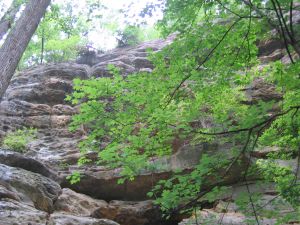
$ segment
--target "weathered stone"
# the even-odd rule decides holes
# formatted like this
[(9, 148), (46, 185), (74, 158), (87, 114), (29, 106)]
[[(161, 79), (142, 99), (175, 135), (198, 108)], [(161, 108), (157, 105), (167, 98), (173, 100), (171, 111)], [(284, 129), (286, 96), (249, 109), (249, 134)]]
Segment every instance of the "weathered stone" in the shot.
[(7, 199), (3, 200), (0, 199), (0, 224), (3, 225), (43, 225), (47, 224), (47, 222), (48, 214), (42, 211), (36, 209), (32, 207), (25, 204), (23, 204), (14, 200)]
[(53, 215), (52, 213), (49, 219), (48, 225), (91, 225), (121, 225), (113, 221), (106, 219), (98, 219), (87, 217), (82, 217), (71, 215), (64, 214), (58, 213), (54, 213)]
[(51, 114), (54, 115), (74, 115), (76, 113), (76, 109), (75, 109), (72, 107), (68, 105), (64, 105), (60, 104), (61, 105), (54, 105), (52, 108)]
[(282, 59), (284, 56), (284, 51), (282, 49), (278, 49), (276, 50), (270, 54), (268, 55), (262, 56), (259, 58), (261, 62), (266, 64), (267, 63), (268, 63)]
[(21, 100), (37, 104), (45, 104), (52, 105), (65, 103), (65, 95), (71, 92), (72, 88), (72, 80), (77, 77), (82, 78), (88, 78), (88, 69), (86, 66), (73, 63), (62, 63), (60, 64), (48, 64), (50, 65), (36, 67), (29, 70), (26, 70), (18, 74), (13, 78), (9, 87), (4, 97), (7, 100)]
[(254, 80), (250, 87), (249, 87), (245, 89), (244, 90), (248, 99), (245, 103), (248, 104), (254, 104), (260, 101), (277, 101), (282, 99), (282, 94), (277, 91), (275, 86), (266, 82), (263, 78), (258, 78)]
[(92, 216), (98, 218), (107, 218), (115, 221), (123, 225), (158, 225), (163, 224), (166, 222), (162, 219), (162, 215), (159, 209), (153, 205), (152, 201), (133, 202), (123, 201), (111, 201), (107, 206), (101, 207), (94, 211)]
[(25, 170), (40, 174), (53, 180), (54, 180), (58, 181), (59, 179), (58, 175), (51, 169), (44, 165), (40, 162), (35, 160), (35, 159), (27, 157), (17, 152), (10, 151), (8, 150), (4, 150), (0, 148), (0, 163), (12, 167), (16, 167), (21, 168)]
[[(193, 216), (193, 218), (183, 220), (182, 222), (177, 225), (188, 225), (209, 224), (213, 224), (232, 225), (247, 225), (256, 222), (254, 217), (247, 217), (244, 215), (240, 213), (231, 212), (229, 213), (218, 213), (212, 210), (208, 209), (205, 209), (201, 211), (200, 212)], [(259, 220), (259, 224), (264, 225), (274, 225), (277, 221), (273, 219), (261, 218)]]
[[(33, 67), (16, 74), (12, 80), (0, 105), (0, 138), (2, 138), (6, 132), (24, 127), (24, 126), (38, 128), (38, 138), (29, 144), (29, 150), (26, 155), (42, 162), (46, 164), (59, 173), (65, 174), (67, 169), (67, 165), (77, 170), (77, 160), (79, 157), (78, 143), (84, 136), (86, 131), (83, 129), (76, 133), (69, 133), (68, 126), (72, 115), (78, 111), (78, 107), (70, 106), (70, 103), (65, 101), (66, 95), (72, 91), (73, 78), (85, 79), (93, 75), (98, 77), (107, 76), (111, 76), (107, 69), (107, 64), (113, 64), (121, 68), (122, 74), (124, 75), (141, 70), (150, 70), (153, 66), (147, 59), (147, 49), (158, 51), (171, 42), (174, 36), (172, 36), (166, 40), (157, 40), (141, 44), (137, 46), (116, 49), (104, 54), (92, 54), (93, 62), (88, 62), (88, 65), (73, 63), (55, 63)], [(87, 176), (98, 177), (97, 173), (98, 169), (92, 168), (95, 172), (87, 172)], [(112, 177), (113, 186), (118, 186), (114, 183), (116, 179)], [(71, 168), (69, 172), (66, 176), (72, 172)], [(100, 177), (99, 181), (103, 181)]]
[[(130, 200), (134, 201), (147, 199), (147, 193), (151, 190), (152, 184), (162, 179), (166, 179), (170, 177), (171, 173), (169, 172), (164, 172), (152, 174), (153, 173), (147, 173), (137, 176), (134, 181), (128, 181), (121, 185), (120, 186), (117, 182), (120, 177), (119, 170), (108, 170), (104, 168), (94, 166), (86, 170), (81, 170), (83, 175), (79, 183), (71, 185), (68, 180), (64, 179), (61, 185), (65, 188), (69, 188), (77, 192), (86, 194), (91, 196), (95, 198), (102, 199), (109, 201), (114, 199), (125, 200)], [(71, 172), (67, 172), (67, 174), (61, 173), (64, 178)], [(74, 166), (74, 170), (78, 170), (78, 168)], [(69, 170), (72, 171), (72, 166)]]
[(17, 100), (13, 100), (11, 101), (4, 101), (0, 102), (0, 115), (5, 116), (18, 116), (22, 117), (27, 116), (48, 115), (52, 114), (51, 113), (51, 107), (45, 104), (34, 104), (29, 102)]
[[(55, 211), (64, 212), (62, 213), (71, 214), (77, 216), (91, 216), (94, 211), (99, 208), (106, 208), (108, 204), (105, 201), (101, 200), (97, 200), (90, 197), (86, 195), (77, 193), (69, 189), (64, 189), (63, 188), (62, 193), (57, 200), (54, 205)], [(100, 217), (102, 218), (106, 218), (111, 219), (110, 217)]]
[(58, 197), (61, 192), (60, 186), (55, 182), (50, 179), (35, 173), (21, 169), (7, 166), (0, 163), (0, 183), (1, 183), (8, 187), (16, 193), (18, 193), (19, 198), (23, 201), (36, 208), (48, 212), (53, 212), (53, 206), (54, 202)]
[(259, 45), (258, 43), (259, 56), (266, 56), (271, 55), (274, 51), (284, 49), (284, 44), (281, 40), (277, 39), (268, 39), (266, 40), (260, 41)]
[(253, 156), (253, 157), (262, 159), (263, 158), (267, 158), (268, 154), (273, 153), (278, 153), (280, 149), (277, 147), (265, 147), (263, 148), (256, 148), (252, 153), (251, 151), (251, 156)]
[(21, 199), (17, 193), (15, 192), (13, 188), (6, 183), (2, 182), (2, 184), (0, 184), (0, 200), (5, 199), (11, 199), (17, 201), (21, 201)]

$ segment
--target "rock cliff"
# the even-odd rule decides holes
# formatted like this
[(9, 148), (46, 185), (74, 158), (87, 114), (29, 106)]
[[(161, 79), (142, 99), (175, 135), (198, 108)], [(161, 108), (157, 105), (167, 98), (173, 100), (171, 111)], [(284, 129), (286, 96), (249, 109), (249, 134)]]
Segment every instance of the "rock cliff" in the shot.
[[(22, 154), (0, 148), (0, 225), (27, 224), (35, 225), (46, 224), (61, 225), (65, 224), (108, 225), (144, 225), (177, 224), (176, 221), (164, 221), (159, 211), (146, 196), (155, 181), (169, 177), (171, 170), (179, 167), (187, 170), (197, 163), (203, 152), (213, 152), (226, 149), (231, 146), (217, 144), (209, 145), (203, 143), (193, 147), (182, 147), (172, 156), (164, 161), (168, 168), (154, 174), (143, 173), (132, 182), (128, 182), (123, 185), (117, 185), (118, 170), (108, 170), (101, 166), (91, 165), (80, 167), (76, 164), (80, 156), (77, 144), (86, 135), (84, 130), (73, 133), (68, 132), (68, 124), (78, 109), (65, 101), (65, 96), (72, 91), (72, 79), (77, 78), (86, 79), (92, 76), (101, 77), (110, 76), (107, 68), (107, 64), (113, 64), (122, 69), (122, 74), (125, 76), (133, 72), (142, 71), (152, 72), (153, 66), (147, 59), (147, 49), (158, 51), (171, 42), (174, 37), (170, 36), (167, 40), (160, 40), (149, 42), (133, 47), (117, 49), (108, 53), (80, 58), (76, 62), (42, 65), (17, 73), (14, 77), (0, 105), (0, 138), (10, 131), (23, 127), (33, 127), (38, 129), (38, 138), (30, 143), (29, 150)], [(238, 214), (230, 202), (235, 196), (224, 196), (211, 207), (200, 212), (203, 216), (216, 218), (223, 217), (224, 224), (243, 224), (245, 219), (243, 215)], [(259, 80), (246, 90), (249, 95), (249, 101), (254, 102), (258, 99), (281, 99), (273, 87)], [(276, 59), (287, 61), (281, 45), (277, 45), (274, 40), (260, 44), (260, 55), (263, 63)], [(231, 175), (228, 181), (236, 192), (242, 192), (245, 185), (236, 183), (242, 165), (236, 165), (235, 173)], [(76, 170), (82, 172), (83, 176), (79, 184), (71, 185), (65, 178)], [(267, 200), (271, 199), (275, 192), (272, 187), (263, 187), (261, 191)], [(262, 219), (262, 224), (274, 224), (274, 220)], [(192, 221), (184, 221), (180, 224), (188, 224)], [(97, 158), (92, 152), (90, 158)]]

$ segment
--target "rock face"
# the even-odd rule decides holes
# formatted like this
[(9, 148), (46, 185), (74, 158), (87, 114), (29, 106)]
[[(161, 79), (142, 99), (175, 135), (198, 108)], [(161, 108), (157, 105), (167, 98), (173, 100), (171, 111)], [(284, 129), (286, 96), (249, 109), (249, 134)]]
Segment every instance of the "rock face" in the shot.
[(11, 225), (17, 224), (26, 225), (31, 224), (35, 225), (46, 224), (49, 213), (52, 213), (54, 209), (54, 204), (61, 192), (60, 186), (54, 181), (39, 174), (35, 173), (29, 171), (0, 164), (0, 224)]
[[(204, 144), (193, 147), (184, 147), (169, 159), (165, 159), (163, 163), (167, 169), (156, 174), (146, 173), (138, 177), (132, 182), (128, 182), (124, 185), (118, 185), (119, 174), (118, 170), (108, 170), (104, 167), (92, 165), (79, 168), (76, 163), (80, 156), (77, 146), (79, 141), (85, 136), (84, 130), (73, 133), (68, 132), (68, 125), (72, 116), (79, 110), (65, 101), (66, 96), (72, 91), (72, 83), (74, 78), (86, 79), (92, 76), (110, 76), (107, 70), (107, 64), (113, 64), (121, 68), (124, 76), (130, 73), (140, 71), (151, 71), (153, 66), (147, 59), (147, 49), (158, 51), (171, 42), (174, 36), (170, 36), (167, 40), (159, 40), (146, 43), (133, 47), (117, 49), (105, 54), (94, 56), (93, 63), (86, 60), (78, 60), (87, 64), (67, 63), (44, 65), (28, 69), (17, 74), (13, 79), (0, 105), (0, 135), (24, 126), (38, 128), (38, 139), (30, 143), (29, 151), (22, 155), (9, 153), (0, 153), (4, 156), (0, 161), (10, 166), (14, 166), (38, 173), (55, 180), (62, 186), (104, 200), (119, 200), (134, 201), (147, 199), (146, 193), (151, 189), (153, 183), (161, 179), (167, 179), (170, 175), (170, 171), (179, 167), (189, 169), (199, 161), (204, 151), (217, 151), (225, 147), (216, 145), (208, 146)], [(79, 184), (71, 185), (65, 178), (74, 171), (79, 171), (84, 175)]]
[(59, 178), (57, 174), (50, 168), (39, 162), (31, 158), (25, 156), (17, 152), (13, 152), (8, 150), (4, 150), (0, 149), (0, 163), (4, 164), (8, 166), (21, 168), (25, 170), (40, 174), (53, 180), (58, 181), (59, 181)]
[(0, 163), (0, 168), (1, 184), (9, 190), (13, 190), (17, 194), (18, 198), (27, 202), (27, 204), (33, 206), (38, 209), (49, 213), (53, 211), (53, 205), (56, 200), (61, 192), (60, 185), (50, 179), (35, 173), (30, 172), (22, 169), (11, 167), (1, 164)]
[[(102, 77), (110, 75), (107, 69), (107, 64), (113, 64), (121, 68), (123, 75), (139, 71), (152, 72), (153, 65), (147, 59), (147, 49), (158, 51), (172, 41), (173, 37), (166, 40), (161, 40), (145, 43), (138, 46), (114, 50), (107, 54), (97, 55), (85, 60), (78, 60), (86, 64), (73, 63), (64, 63), (44, 65), (28, 69), (15, 75), (0, 105), (0, 140), (7, 132), (24, 127), (38, 128), (38, 136), (36, 140), (30, 143), (29, 150), (22, 154), (0, 148), (0, 225), (21, 224), (53, 224), (57, 225), (61, 224), (112, 225), (122, 224), (129, 225), (159, 225), (162, 221), (160, 212), (152, 205), (151, 201), (141, 202), (132, 202), (128, 201), (145, 199), (153, 181), (152, 174), (146, 174), (135, 181), (124, 186), (117, 185), (118, 171), (111, 171), (99, 166), (89, 166), (81, 168), (77, 167), (77, 161), (80, 156), (77, 146), (78, 142), (85, 136), (84, 130), (73, 133), (68, 132), (68, 124), (71, 118), (78, 110), (65, 101), (66, 96), (72, 91), (73, 78), (87, 79), (92, 76)], [(85, 175), (79, 185), (70, 185), (66, 178), (75, 170), (80, 170)], [(169, 177), (169, 173), (163, 172), (155, 176), (156, 180)], [(109, 202), (97, 199), (114, 200), (120, 200)], [(80, 193), (90, 194), (89, 196)]]
[[(146, 43), (133, 47), (117, 49), (105, 54), (84, 56), (76, 62), (43, 65), (23, 71), (15, 75), (0, 105), (0, 139), (8, 132), (24, 126), (38, 128), (38, 136), (36, 140), (30, 143), (29, 150), (23, 154), (0, 149), (0, 225), (30, 224), (35, 225), (41, 224), (56, 225), (74, 224), (95, 225), (163, 225), (168, 223), (161, 218), (161, 213), (145, 195), (156, 181), (168, 178), (174, 169), (181, 168), (187, 171), (197, 164), (203, 153), (213, 154), (221, 150), (228, 150), (231, 146), (224, 144), (200, 144), (192, 147), (179, 145), (175, 154), (169, 158), (162, 159), (160, 163), (165, 164), (165, 169), (154, 174), (145, 172), (139, 176), (132, 182), (127, 182), (123, 185), (118, 185), (117, 181), (119, 177), (119, 170), (108, 170), (102, 166), (90, 165), (83, 167), (78, 167), (77, 162), (80, 156), (77, 146), (79, 141), (86, 136), (84, 130), (73, 133), (68, 132), (68, 125), (72, 116), (79, 110), (65, 101), (66, 96), (72, 92), (72, 83), (74, 78), (86, 79), (92, 76), (101, 77), (111, 76), (107, 69), (107, 64), (112, 64), (122, 69), (123, 76), (136, 71), (152, 72), (153, 66), (147, 59), (147, 49), (158, 51), (171, 42), (174, 36), (170, 36), (167, 40), (159, 40)], [(213, 208), (208, 208), (199, 212), (203, 218), (223, 218), (223, 224), (241, 224), (245, 223), (245, 218), (241, 213), (234, 210), (235, 206), (231, 205), (229, 196), (220, 199)], [(274, 87), (266, 84), (261, 80), (257, 80), (249, 89), (245, 90), (249, 95), (249, 105), (259, 100), (281, 99), (281, 96), (277, 94)], [(275, 41), (260, 44), (260, 55), (263, 62), (267, 62), (275, 58), (284, 60), (282, 53), (282, 46)], [(65, 178), (74, 171), (80, 171), (83, 175), (79, 184), (71, 185)], [(241, 175), (243, 163), (234, 166), (229, 178), (230, 183), (236, 182)], [(275, 222), (267, 219), (260, 222), (271, 225)], [(190, 219), (180, 224), (196, 224)], [(222, 209), (222, 204), (229, 204), (226, 210)], [(266, 198), (270, 197), (267, 192), (262, 192)], [(211, 224), (215, 224), (217, 220), (212, 220)], [(97, 157), (91, 153), (91, 158)], [(173, 221), (169, 224), (178, 224)]]

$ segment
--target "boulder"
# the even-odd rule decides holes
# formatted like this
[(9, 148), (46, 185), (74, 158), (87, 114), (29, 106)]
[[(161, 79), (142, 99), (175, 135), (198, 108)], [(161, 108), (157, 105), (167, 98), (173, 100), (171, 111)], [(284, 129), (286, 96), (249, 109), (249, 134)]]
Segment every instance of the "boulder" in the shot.
[[(57, 200), (54, 205), (54, 207), (55, 211), (69, 214), (77, 216), (81, 216), (86, 217), (91, 216), (94, 212), (96, 210), (99, 208), (106, 208), (108, 204), (105, 201), (101, 200), (94, 199), (86, 195), (77, 193), (69, 189), (65, 188), (63, 190), (62, 188), (62, 193)], [(111, 218), (109, 217), (100, 217), (103, 218)]]
[(22, 201), (35, 208), (49, 213), (53, 211), (54, 207), (52, 206), (57, 199), (61, 192), (60, 186), (54, 181), (39, 174), (35, 173), (22, 169), (11, 167), (1, 164), (0, 165), (0, 183), (4, 186), (9, 190), (13, 190), (13, 192), (17, 194), (18, 198)]

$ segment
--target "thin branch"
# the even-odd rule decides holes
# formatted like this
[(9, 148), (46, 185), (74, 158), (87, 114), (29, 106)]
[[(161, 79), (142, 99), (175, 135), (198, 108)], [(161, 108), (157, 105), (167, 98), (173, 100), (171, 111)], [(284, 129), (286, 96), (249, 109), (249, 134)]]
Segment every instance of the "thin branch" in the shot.
[[(295, 10), (300, 10), (300, 7), (299, 9), (300, 6), (296, 6), (294, 8), (292, 4), (292, 8), (282, 8), (283, 11), (289, 11), (290, 9)], [(265, 7), (261, 7), (257, 6), (258, 9), (262, 10), (273, 11), (274, 9), (273, 8)]]
[[(232, 133), (236, 133), (246, 131), (248, 131), (248, 135), (246, 143), (244, 147), (242, 151), (246, 151), (244, 149), (246, 149), (248, 144), (250, 141), (250, 134), (251, 134), (253, 130), (259, 127), (261, 127), (260, 128), (257, 132), (256, 138), (252, 147), (252, 152), (254, 148), (255, 147), (259, 137), (264, 128), (268, 126), (274, 119), (278, 117), (286, 114), (296, 109), (297, 111), (300, 107), (300, 106), (294, 106), (292, 107), (291, 107), (287, 110), (281, 113), (275, 115), (264, 121), (253, 126), (249, 128), (242, 129), (231, 131), (216, 133), (207, 133), (205, 134), (214, 135), (218, 135)], [(178, 212), (186, 208), (188, 208), (196, 204), (197, 204), (198, 200), (211, 191), (214, 187), (223, 185), (225, 181), (220, 181), (210, 186), (205, 190), (199, 193), (196, 198), (193, 199), (185, 204), (178, 207), (172, 210), (170, 214), (173, 214)], [(226, 176), (229, 171), (230, 170), (226, 170), (226, 173), (222, 176), (224, 177)], [(246, 176), (248, 169), (247, 168), (245, 174), (244, 178)], [(256, 210), (254, 208), (256, 215)], [(299, 159), (299, 163), (300, 165), (300, 161)], [(257, 219), (257, 214), (256, 216)]]
[(291, 0), (290, 4), (290, 8), (289, 13), (290, 13), (289, 17), (290, 25), (290, 30), (292, 34), (293, 37), (295, 37), (295, 34), (293, 24), (293, 0)]
[(248, 145), (250, 141), (253, 130), (254, 129), (250, 129), (248, 132), (247, 138), (244, 146), (243, 147), (243, 148), (237, 157), (235, 157), (235, 158), (226, 169), (224, 175), (227, 174), (228, 174), (228, 173), (236, 162), (237, 162), (240, 157), (246, 152)]
[(291, 62), (294, 64), (295, 63), (292, 57), (288, 46), (288, 42), (285, 34), (284, 27), (282, 23), (281, 18), (278, 11), (275, 3), (274, 0), (271, 0), (273, 6), (276, 13), (277, 19), (278, 17), (279, 25), (281, 31), (280, 33), (284, 41), (285, 47)]
[(220, 0), (216, 0), (216, 2), (217, 2), (226, 10), (238, 17), (242, 19), (248, 18), (247, 19), (252, 17), (253, 18), (263, 18), (260, 16), (253, 16), (255, 17), (251, 16), (241, 15), (232, 10), (223, 4)]
[(289, 29), (285, 20), (282, 10), (280, 3), (276, 0), (274, 0), (275, 2), (276, 4), (277, 2), (278, 12), (279, 12), (282, 23), (285, 29), (287, 34), (288, 34), (288, 36), (290, 39), (291, 43), (294, 43), (294, 38)]
[[(219, 221), (218, 220), (218, 224), (220, 224), (221, 225), (225, 216), (225, 215), (228, 210), (228, 209), (230, 202), (228, 201), (225, 208), (224, 212), (221, 217)], [(232, 199), (232, 194), (231, 197)]]
[(249, 24), (248, 27), (247, 32), (243, 39), (243, 41), (240, 47), (239, 47), (234, 60), (233, 61), (230, 66), (233, 66), (235, 63), (243, 46), (244, 46), (245, 41), (248, 40), (248, 60), (250, 57), (249, 43), (249, 39), (248, 38), (251, 30), (252, 14), (252, 8), (250, 8)]
[(271, 122), (278, 117), (286, 114), (295, 109), (299, 109), (300, 108), (300, 104), (299, 106), (293, 106), (289, 108), (289, 109), (285, 111), (274, 115), (265, 120), (250, 127), (238, 129), (236, 130), (232, 130), (220, 132), (211, 133), (207, 132), (199, 131), (191, 131), (195, 133), (200, 133), (200, 134), (213, 136), (220, 135), (224, 135), (228, 134), (237, 133), (248, 131), (252, 129), (252, 130), (258, 128), (267, 123)]
[[(210, 51), (206, 57), (204, 59), (198, 66), (196, 69), (197, 70), (201, 68), (201, 66), (202, 66), (208, 61), (215, 51), (225, 39), (226, 37), (237, 23), (242, 19), (240, 18), (236, 20), (223, 35), (221, 39), (218, 42)], [(190, 73), (182, 79), (182, 80), (179, 84), (174, 90), (171, 94), (169, 100), (167, 102), (166, 106), (170, 104), (170, 103), (173, 99), (176, 93), (181, 87), (185, 81), (189, 79), (192, 75), (191, 73)]]
[(260, 225), (258, 218), (258, 216), (254, 205), (252, 197), (250, 191), (249, 186), (247, 180), (246, 181), (246, 186), (250, 201), (251, 205), (255, 218), (257, 224)]
[(198, 218), (196, 208), (195, 208), (194, 212), (195, 210), (195, 215), (196, 225), (200, 225), (198, 222)]
[[(247, 167), (244, 175), (244, 179), (246, 186), (249, 198), (251, 205), (255, 218), (256, 222), (258, 225), (260, 224), (258, 218), (257, 212), (254, 205), (251, 192), (250, 191), (248, 182), (247, 178), (250, 165), (251, 161), (251, 153), (249, 156)], [(262, 131), (266, 125), (265, 125), (257, 132), (256, 137), (252, 146), (251, 152), (254, 151), (254, 150)]]
[(293, 36), (293, 40), (288, 40), (285, 35), (286, 32), (284, 31), (283, 26), (285, 25), (281, 24), (281, 17), (278, 13), (277, 8), (274, 2), (274, 0), (271, 0), (272, 3), (274, 8), (273, 11), (275, 11), (278, 19), (279, 25), (274, 22), (271, 18), (270, 16), (269, 16), (255, 5), (251, 3), (247, 0), (241, 0), (243, 3), (249, 7), (252, 7), (255, 12), (263, 18), (266, 18), (267, 21), (270, 26), (275, 29), (280, 36), (282, 36), (284, 43), (287, 49), (287, 50), (288, 54), (289, 52), (288, 48), (287, 48), (288, 44), (291, 44), (293, 48), (297, 53), (300, 57), (300, 48), (297, 44), (297, 42)]
[(260, 10), (256, 5), (252, 4), (252, 2), (247, 0), (241, 0), (245, 5), (251, 8), (259, 15), (263, 18), (266, 18), (268, 23), (269, 23), (269, 25), (277, 30), (278, 30), (278, 28), (277, 24), (274, 23), (270, 18), (270, 17)]

